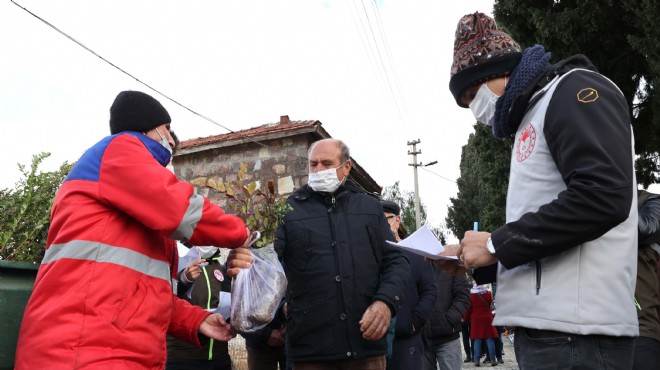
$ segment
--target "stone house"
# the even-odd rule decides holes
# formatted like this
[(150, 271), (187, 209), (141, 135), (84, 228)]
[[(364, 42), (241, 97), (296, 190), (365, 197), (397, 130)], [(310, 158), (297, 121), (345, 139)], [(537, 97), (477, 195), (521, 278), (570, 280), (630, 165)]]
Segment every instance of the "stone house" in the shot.
[[(247, 165), (247, 181), (256, 180), (264, 191), (268, 180), (273, 180), (276, 194), (286, 196), (307, 183), (308, 166), (307, 161), (307, 153), (311, 144), (318, 140), (331, 137), (318, 120), (291, 121), (288, 116), (281, 116), (279, 122), (267, 124), (244, 130), (218, 135), (182, 141), (173, 158), (173, 163), (176, 175), (181, 179), (190, 182), (195, 186), (197, 193), (210, 198), (213, 202), (224, 208), (227, 200), (218, 192), (206, 186), (208, 180), (213, 179), (216, 183), (236, 181), (241, 162)], [(382, 187), (352, 158), (351, 178), (368, 192), (380, 194)]]

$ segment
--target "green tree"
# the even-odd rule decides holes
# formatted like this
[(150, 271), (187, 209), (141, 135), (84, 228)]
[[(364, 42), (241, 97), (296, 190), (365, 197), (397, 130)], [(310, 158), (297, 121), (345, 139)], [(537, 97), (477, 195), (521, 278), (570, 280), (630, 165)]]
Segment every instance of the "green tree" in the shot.
[(25, 165), (18, 164), (19, 169), (23, 176), (16, 184), (14, 189), (0, 189), (0, 242), (0, 260), (26, 261), (36, 263), (40, 262), (44, 254), (50, 220), (49, 219), (50, 212), (55, 193), (73, 166), (65, 162), (58, 171), (48, 172), (37, 172), (39, 165), (51, 154), (44, 152), (33, 156), (31, 165), (28, 169)]
[(660, 71), (660, 30), (657, 26), (657, 16), (660, 12), (660, 1), (620, 0), (545, 1), (531, 0), (496, 0), (493, 13), (499, 26), (505, 29), (524, 47), (539, 43), (552, 53), (554, 62), (576, 54), (584, 54), (598, 67), (599, 71), (608, 77), (618, 85), (629, 103), (635, 135), (636, 171), (638, 182), (645, 187), (660, 180), (660, 162), (658, 154), (660, 150), (660, 95), (654, 93)]
[(510, 163), (511, 147), (510, 141), (497, 140), (493, 138), (490, 127), (480, 124), (474, 124), (475, 132), (469, 136), (468, 142), (462, 149), (460, 168), (460, 176), (457, 181), (458, 193), (456, 198), (450, 198), (451, 205), (449, 207), (446, 219), (447, 226), (457, 238), (461, 240), (466, 230), (472, 230), (474, 221), (479, 222), (479, 230), (491, 231), (505, 224), (505, 211)]
[[(384, 200), (389, 200), (398, 204), (401, 208), (400, 217), (401, 215), (401, 221), (408, 233), (410, 234), (416, 230), (415, 208), (414, 201), (414, 192), (404, 191), (400, 190), (399, 180), (389, 187), (384, 187), (381, 198)], [(447, 243), (442, 228), (429, 225), (426, 226), (433, 232), (443, 245)], [(426, 224), (427, 216), (425, 207), (422, 201), (420, 200), (420, 224)]]

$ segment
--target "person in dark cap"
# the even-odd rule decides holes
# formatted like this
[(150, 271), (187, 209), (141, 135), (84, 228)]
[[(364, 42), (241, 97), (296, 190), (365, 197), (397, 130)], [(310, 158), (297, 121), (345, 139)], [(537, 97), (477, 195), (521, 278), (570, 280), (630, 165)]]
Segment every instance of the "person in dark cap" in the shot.
[[(404, 300), (396, 316), (395, 321), (394, 339), (392, 345), (392, 353), (387, 362), (387, 370), (422, 369), (424, 354), (424, 347), (421, 335), (423, 329), (435, 304), (438, 293), (433, 274), (433, 267), (425, 262), (423, 257), (404, 250), (405, 254), (409, 261), (410, 267), (410, 275)], [(395, 201), (381, 200), (383, 211), (395, 239), (398, 243), (407, 236), (407, 232), (401, 220), (400, 207)], [(460, 359), (460, 347), (459, 349), (459, 361)]]
[[(478, 122), (491, 126), (495, 138), (513, 140), (506, 212), (506, 224), (491, 232), (468, 231), (454, 252), (464, 264), (462, 273), (475, 267), (474, 277), (479, 285), (497, 280), (497, 312), (493, 325), (516, 327), (515, 353), (521, 369), (537, 368), (552, 363), (555, 368), (601, 369), (606, 368), (627, 369), (632, 367), (634, 339), (639, 333), (634, 301), (637, 241), (637, 209), (633, 134), (629, 107), (625, 97), (613, 82), (599, 73), (587, 57), (579, 54), (551, 65), (551, 56), (540, 44), (523, 49), (508, 35), (500, 30), (492, 18), (476, 11), (462, 17), (457, 26), (449, 88), (459, 106), (471, 109)], [(438, 262), (451, 270), (459, 264)]]
[(640, 332), (639, 336), (635, 338), (635, 349), (633, 370), (648, 370), (655, 369), (660, 363), (660, 279), (658, 275), (658, 264), (660, 260), (660, 195), (639, 189), (638, 194), (638, 245), (637, 268), (635, 295)]
[(408, 233), (404, 225), (401, 220), (400, 211), (400, 206), (395, 202), (387, 200), (381, 200), (381, 204), (386, 217), (391, 228), (391, 230), (397, 242), (407, 237)]
[(246, 248), (249, 232), (240, 218), (228, 214), (205, 198), (197, 195), (189, 183), (179, 181), (165, 166), (169, 163), (175, 142), (170, 131), (171, 118), (164, 107), (153, 97), (138, 91), (123, 91), (118, 94), (110, 109), (110, 136), (106, 137), (85, 152), (76, 163), (59, 189), (53, 204), (45, 254), (23, 317), (16, 352), (15, 369), (78, 368), (138, 368), (163, 369), (166, 357), (166, 333), (199, 346), (210, 338), (227, 342), (234, 335), (223, 317), (187, 303), (172, 294), (176, 290), (177, 250), (174, 239), (187, 241), (194, 245), (210, 245), (233, 249), (228, 262), (232, 276), (251, 265), (251, 256)]

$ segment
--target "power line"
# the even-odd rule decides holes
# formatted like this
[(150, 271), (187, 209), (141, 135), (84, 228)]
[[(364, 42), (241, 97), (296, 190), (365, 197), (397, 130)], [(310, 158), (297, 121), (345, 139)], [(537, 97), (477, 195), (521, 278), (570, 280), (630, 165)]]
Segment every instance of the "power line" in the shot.
[[(228, 131), (228, 132), (238, 134), (241, 138), (266, 148), (275, 149), (274, 147), (268, 145), (244, 135), (229, 128), (208, 117), (197, 112), (160, 91), (115, 64), (111, 62), (88, 47), (49, 22), (12, 0), (11, 0), (14, 4), (45, 24), (57, 32), (86, 50), (111, 66), (128, 76), (132, 78), (141, 84), (179, 106), (187, 110), (193, 114), (207, 121)], [(307, 157), (295, 155), (295, 158), (307, 161)], [(366, 192), (357, 182), (353, 182), (358, 186)]]
[(373, 10), (376, 15), (377, 22), (382, 40), (385, 47), (385, 52), (392, 72), (399, 96), (403, 101), (402, 105), (405, 112), (405, 99), (402, 92), (400, 81), (398, 75), (394, 66), (392, 55), (390, 49), (388, 40), (385, 33), (381, 15), (378, 7), (375, 0), (371, 2)]
[(404, 121), (402, 112), (400, 108), (400, 105), (392, 87), (392, 86), (385, 64), (384, 64), (382, 55), (372, 27), (370, 18), (363, 0), (360, 0), (366, 17), (369, 28), (378, 56), (381, 65), (387, 82), (388, 87), (394, 101), (395, 107), (400, 119)]
[[(400, 121), (405, 122), (405, 121), (399, 100), (392, 86), (387, 68), (385, 64), (372, 26), (370, 17), (363, 0), (353, 0), (352, 4), (360, 21), (361, 29), (368, 45), (370, 54), (369, 56), (375, 60), (377, 75), (379, 78), (379, 83), (382, 79), (385, 94), (387, 98), (391, 99), (396, 113)], [(356, 1), (360, 1), (362, 8), (361, 12), (358, 8)], [(363, 13), (366, 18), (367, 25), (366, 26), (360, 13)]]
[(454, 183), (458, 183), (455, 181), (440, 175), (427, 169), (423, 167), (420, 168), (423, 169), (423, 170), (441, 178), (445, 180)]
[[(359, 19), (360, 27), (356, 27), (360, 36), (364, 48), (368, 55), (371, 67), (375, 72), (376, 78), (384, 94), (386, 99), (391, 100), (396, 107), (396, 97), (391, 93), (391, 89), (388, 89), (386, 80), (382, 76), (387, 76), (387, 72), (384, 68), (382, 61), (379, 64), (376, 51), (373, 49), (378, 45), (372, 45), (367, 28), (363, 19), (362, 13), (355, 2), (360, 0), (353, 0), (351, 3), (355, 11), (355, 16)], [(396, 113), (400, 115), (400, 112), (396, 109)], [(350, 16), (353, 16), (352, 11)]]
[[(39, 16), (12, 0), (11, 0), (14, 4), (42, 22), (54, 30), (94, 55), (106, 63), (128, 76), (132, 78), (149, 89), (153, 91), (179, 106), (185, 109), (195, 115), (209, 122), (226, 130), (231, 133), (237, 133), (241, 138), (266, 148), (273, 149), (273, 147), (253, 139), (229, 128), (208, 117), (197, 112), (160, 91), (113, 63), (86, 46), (82, 43)], [(295, 156), (306, 160), (307, 158), (299, 156)]]
[[(384, 83), (380, 74), (381, 69), (377, 63), (375, 59), (375, 54), (371, 45), (369, 41), (363, 21), (358, 9), (354, 1), (351, 1), (352, 6), (352, 10), (349, 10), (355, 27), (359, 35), (362, 46), (366, 53), (368, 57), (371, 66), (373, 70), (378, 71), (376, 74), (376, 78), (381, 89), (384, 91), (386, 90)], [(357, 25), (356, 16), (359, 20), (360, 26)], [(356, 13), (354, 15), (353, 9)], [(366, 52), (368, 48), (369, 52)]]

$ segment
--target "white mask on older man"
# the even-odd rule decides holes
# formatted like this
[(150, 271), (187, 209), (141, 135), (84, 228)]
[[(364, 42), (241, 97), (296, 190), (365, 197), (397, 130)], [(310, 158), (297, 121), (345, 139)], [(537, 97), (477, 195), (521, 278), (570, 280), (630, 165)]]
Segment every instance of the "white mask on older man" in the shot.
[(336, 168), (332, 168), (316, 172), (309, 172), (308, 177), (308, 184), (314, 191), (321, 192), (325, 192), (332, 193), (337, 190), (343, 181), (340, 181), (337, 176), (337, 169), (343, 166), (345, 162)]

